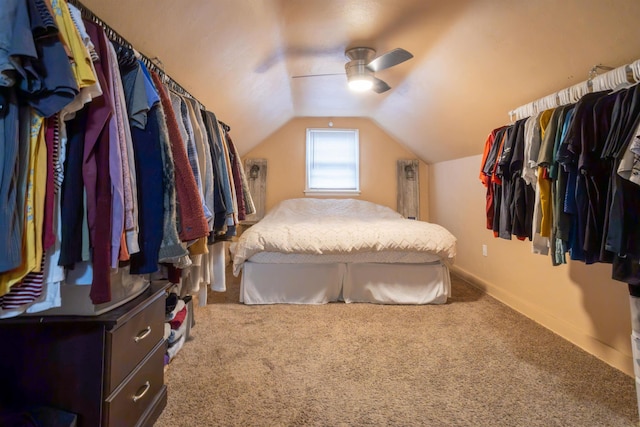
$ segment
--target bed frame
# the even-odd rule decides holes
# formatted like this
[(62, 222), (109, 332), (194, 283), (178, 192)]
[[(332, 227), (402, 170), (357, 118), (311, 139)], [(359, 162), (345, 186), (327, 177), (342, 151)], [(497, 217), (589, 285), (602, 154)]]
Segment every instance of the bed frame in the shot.
[(382, 263), (270, 264), (247, 261), (243, 265), (240, 293), (240, 302), (247, 304), (273, 304), (277, 303), (300, 304), (323, 304), (336, 301), (377, 303), (382, 304), (444, 304), (450, 296), (451, 285), (449, 271), (446, 265), (438, 261), (427, 263)]

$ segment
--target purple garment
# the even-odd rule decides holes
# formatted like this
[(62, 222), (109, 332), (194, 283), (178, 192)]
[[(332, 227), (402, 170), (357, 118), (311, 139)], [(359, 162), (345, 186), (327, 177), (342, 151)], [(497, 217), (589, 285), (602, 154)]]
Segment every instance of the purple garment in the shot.
[[(93, 278), (90, 294), (93, 304), (99, 304), (111, 301), (110, 267), (111, 261), (111, 185), (109, 167), (109, 122), (113, 109), (109, 96), (103, 96), (95, 99), (89, 104), (88, 113), (88, 120), (85, 138), (83, 170), (83, 175), (87, 199), (87, 213), (92, 254)], [(106, 38), (103, 30), (96, 24), (87, 20), (85, 26), (100, 59), (95, 64), (96, 74), (104, 94), (109, 94), (111, 77), (109, 66), (105, 59), (107, 57)]]

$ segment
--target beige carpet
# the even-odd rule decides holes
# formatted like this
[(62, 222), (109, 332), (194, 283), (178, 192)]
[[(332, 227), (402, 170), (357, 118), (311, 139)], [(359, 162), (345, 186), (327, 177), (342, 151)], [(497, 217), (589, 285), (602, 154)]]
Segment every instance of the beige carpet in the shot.
[(638, 425), (634, 379), (614, 369), (458, 279), (453, 277), (453, 297), (448, 304), (440, 306), (390, 306), (336, 303), (320, 306), (273, 305), (269, 306), (245, 306), (238, 303), (238, 280), (228, 275), (226, 294), (210, 294), (209, 305), (196, 310), (196, 325), (188, 342), (169, 366), (166, 377), (169, 393), (168, 405), (155, 426), (190, 426), (492, 426), (562, 426), (609, 427)]

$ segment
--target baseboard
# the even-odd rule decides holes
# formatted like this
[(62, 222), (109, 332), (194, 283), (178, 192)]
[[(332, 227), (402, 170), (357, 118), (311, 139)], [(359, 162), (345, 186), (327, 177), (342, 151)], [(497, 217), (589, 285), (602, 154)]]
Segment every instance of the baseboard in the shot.
[(565, 321), (516, 296), (509, 292), (482, 279), (467, 271), (456, 266), (452, 266), (450, 270), (454, 274), (458, 276), (473, 286), (553, 332), (613, 367), (634, 378), (633, 357), (625, 354), (576, 328)]

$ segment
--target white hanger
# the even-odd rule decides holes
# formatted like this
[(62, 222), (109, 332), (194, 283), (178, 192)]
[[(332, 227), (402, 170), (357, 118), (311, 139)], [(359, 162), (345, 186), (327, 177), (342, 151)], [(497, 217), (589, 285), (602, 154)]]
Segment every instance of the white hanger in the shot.
[(637, 60), (631, 64), (632, 71), (634, 78), (636, 81), (640, 81), (640, 60)]
[(633, 86), (638, 83), (638, 79), (636, 78), (631, 65), (626, 65), (615, 70), (616, 74), (614, 81), (617, 84), (611, 88), (613, 93), (623, 89)]
[[(583, 96), (593, 91), (614, 90), (618, 90), (622, 88), (631, 86), (640, 82), (640, 58), (630, 65), (626, 65), (615, 69), (607, 66), (599, 65), (593, 66), (589, 73), (589, 79), (583, 82), (574, 85), (552, 94), (519, 107), (509, 112), (510, 118), (513, 114), (517, 120), (535, 115), (544, 110), (560, 106), (578, 102)], [(596, 74), (598, 70), (606, 70), (608, 71), (600, 75)]]

